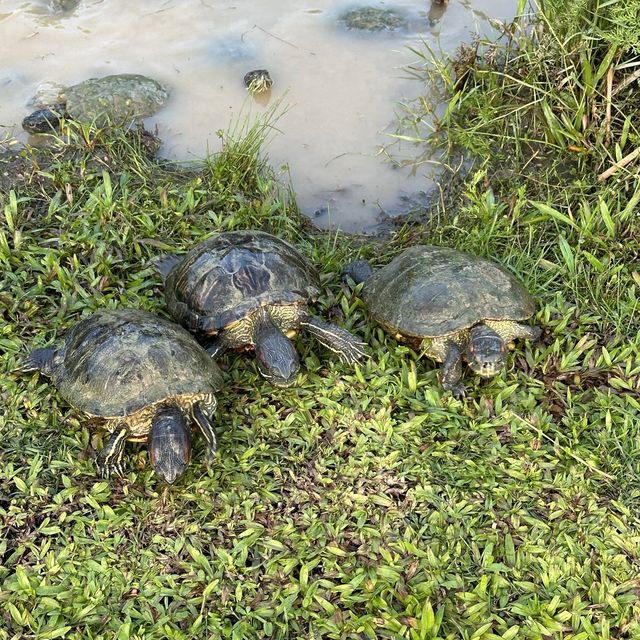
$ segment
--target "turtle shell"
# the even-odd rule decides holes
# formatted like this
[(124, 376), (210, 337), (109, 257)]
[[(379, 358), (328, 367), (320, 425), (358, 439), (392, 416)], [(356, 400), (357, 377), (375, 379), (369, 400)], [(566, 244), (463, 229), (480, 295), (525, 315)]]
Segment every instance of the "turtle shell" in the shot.
[(220, 387), (222, 380), (220, 370), (206, 352), (186, 330), (174, 323), (142, 310), (124, 309), (98, 312), (77, 322), (65, 335), (63, 341), (53, 355), (51, 379), (63, 397), (74, 407), (93, 416), (108, 418), (127, 416), (156, 403), (183, 395), (212, 393)]
[(136, 74), (118, 74), (97, 78), (92, 78), (67, 88), (65, 92), (67, 113), (76, 120), (83, 122), (95, 122), (99, 126), (107, 125), (107, 118), (116, 124), (127, 121), (152, 115), (165, 103), (169, 96), (167, 90), (155, 80)]
[(339, 21), (345, 25), (347, 29), (352, 30), (375, 32), (382, 31), (396, 31), (407, 28), (408, 24), (407, 18), (398, 9), (392, 8), (383, 8), (368, 6), (363, 6), (356, 8), (350, 9), (339, 17)]
[(534, 314), (536, 302), (520, 282), (503, 268), (488, 260), (450, 248), (424, 245), (417, 245), (406, 250), (387, 265), (373, 274), (365, 283), (363, 297), (374, 319), (390, 331), (411, 337), (440, 337), (466, 329), (484, 320), (523, 320)]
[(165, 283), (166, 300), (171, 315), (191, 331), (201, 334), (213, 335), (223, 328), (245, 317), (265, 305), (303, 304), (317, 297), (320, 286), (319, 275), (315, 269), (298, 250), (288, 243), (268, 233), (252, 230), (220, 233), (195, 246), (168, 273)]

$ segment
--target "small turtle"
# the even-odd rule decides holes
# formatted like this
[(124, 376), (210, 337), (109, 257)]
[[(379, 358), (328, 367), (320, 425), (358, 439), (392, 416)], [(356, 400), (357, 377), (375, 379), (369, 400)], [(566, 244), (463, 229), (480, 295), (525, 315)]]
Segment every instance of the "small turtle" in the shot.
[(216, 439), (211, 420), (216, 407), (215, 391), (219, 388), (222, 378), (218, 367), (192, 336), (180, 326), (142, 310), (125, 309), (98, 312), (81, 320), (71, 327), (60, 342), (52, 347), (37, 349), (24, 359), (18, 370), (24, 372), (37, 371), (49, 377), (62, 396), (70, 405), (94, 419), (112, 434), (97, 458), (97, 465), (101, 475), (108, 477), (111, 473), (122, 474), (121, 460), (126, 440), (147, 441), (151, 463), (156, 472), (170, 485), (183, 473), (190, 458), (190, 429), (187, 424), (192, 420), (198, 425), (207, 443), (209, 462), (216, 452)]
[(251, 93), (261, 93), (270, 89), (273, 85), (273, 81), (266, 69), (258, 69), (257, 70), (253, 70), (246, 73), (243, 80), (246, 87)]
[(427, 19), (430, 27), (434, 27), (437, 23), (441, 21), (447, 9), (448, 0), (431, 0), (430, 7), (427, 14)]
[(201, 339), (214, 339), (208, 350), (213, 358), (232, 348), (254, 348), (257, 356), (258, 367), (263, 376), (279, 386), (291, 385), (299, 367), (298, 356), (290, 339), (299, 329), (306, 329), (345, 363), (352, 364), (364, 355), (363, 344), (346, 330), (312, 316), (307, 305), (316, 298), (321, 288), (318, 273), (294, 247), (282, 240), (265, 232), (249, 230), (220, 233), (195, 246), (184, 256), (172, 256), (158, 262), (157, 267), (164, 279), (167, 305), (172, 316)]
[(68, 15), (74, 12), (78, 7), (80, 3), (80, 0), (49, 0), (47, 4), (49, 8), (53, 13), (62, 14), (66, 14)]
[(347, 29), (352, 30), (375, 32), (384, 31), (394, 32), (407, 29), (408, 25), (408, 20), (399, 10), (391, 8), (379, 8), (367, 6), (363, 6), (347, 11), (339, 17), (339, 21), (344, 24)]
[(33, 134), (50, 132), (58, 127), (61, 118), (68, 117), (80, 122), (93, 123), (100, 127), (105, 126), (109, 123), (121, 124), (152, 115), (165, 103), (169, 96), (168, 91), (157, 81), (138, 74), (119, 74), (96, 78), (92, 78), (62, 90), (57, 100), (24, 118), (21, 125), (27, 132)]
[(460, 381), (462, 374), (462, 359), (466, 360), (473, 371), (484, 377), (494, 376), (505, 363), (506, 344), (516, 338), (536, 340), (541, 334), (541, 327), (524, 325), (517, 322), (533, 316), (536, 302), (515, 277), (491, 261), (447, 247), (417, 245), (406, 250), (374, 274), (367, 262), (357, 260), (346, 267), (345, 274), (357, 282), (364, 282), (362, 296), (373, 318), (397, 339), (415, 343), (430, 357), (442, 363), (441, 380), (443, 387), (458, 396), (464, 395), (464, 387)]

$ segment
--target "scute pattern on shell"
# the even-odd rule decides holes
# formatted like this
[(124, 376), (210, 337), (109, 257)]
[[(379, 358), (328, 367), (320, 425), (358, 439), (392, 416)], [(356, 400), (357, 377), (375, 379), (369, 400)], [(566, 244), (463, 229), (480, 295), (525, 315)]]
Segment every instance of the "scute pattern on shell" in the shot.
[(222, 377), (219, 368), (192, 336), (180, 326), (142, 310), (124, 309), (98, 312), (77, 322), (65, 335), (62, 343), (54, 355), (52, 366), (52, 381), (66, 400), (74, 407), (91, 415), (104, 418), (128, 416), (150, 405), (184, 395), (192, 396), (203, 393), (211, 394), (222, 385)]
[(535, 300), (515, 277), (498, 265), (486, 259), (445, 247), (418, 245), (406, 250), (387, 265), (373, 274), (364, 286), (363, 297), (374, 319), (390, 331), (407, 336), (423, 338), (444, 336), (470, 327), (483, 320), (523, 320), (534, 314)]
[(267, 233), (258, 231), (233, 231), (219, 234), (208, 239), (193, 248), (168, 274), (165, 284), (165, 291), (168, 307), (173, 317), (193, 332), (212, 334), (268, 304), (301, 304), (313, 299), (318, 295), (320, 285), (318, 273), (300, 252), (288, 243)]

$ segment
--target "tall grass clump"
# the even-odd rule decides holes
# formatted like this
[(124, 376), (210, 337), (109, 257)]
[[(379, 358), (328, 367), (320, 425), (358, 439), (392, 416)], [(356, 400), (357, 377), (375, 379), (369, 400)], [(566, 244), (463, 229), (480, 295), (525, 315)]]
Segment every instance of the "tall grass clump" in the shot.
[(640, 278), (637, 267), (640, 258), (638, 222), (640, 151), (638, 72), (640, 61), (634, 51), (634, 23), (627, 24), (628, 43), (619, 43), (612, 23), (635, 2), (581, 0), (573, 3), (546, 1), (533, 13), (522, 13), (497, 42), (480, 41), (460, 49), (450, 62), (435, 61), (428, 51), (418, 51), (424, 81), (446, 104), (446, 109), (425, 98), (408, 109), (404, 117), (405, 136), (426, 143), (430, 155), (436, 147), (448, 157), (463, 153), (470, 175), (464, 186), (467, 195), (455, 202), (442, 200), (443, 225), (433, 230), (436, 235), (472, 245), (489, 253), (504, 255), (537, 278), (546, 290), (568, 290), (581, 312), (599, 311), (598, 332), (625, 335), (637, 331), (640, 317), (635, 299)]

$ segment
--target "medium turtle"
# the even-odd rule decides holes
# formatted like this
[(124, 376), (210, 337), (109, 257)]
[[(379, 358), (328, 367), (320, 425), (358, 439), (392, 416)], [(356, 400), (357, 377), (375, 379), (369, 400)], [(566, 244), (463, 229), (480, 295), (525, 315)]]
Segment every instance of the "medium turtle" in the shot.
[(225, 232), (215, 235), (194, 247), (185, 256), (172, 256), (158, 262), (157, 266), (164, 279), (167, 305), (172, 316), (201, 339), (214, 339), (208, 350), (214, 358), (231, 348), (254, 348), (262, 375), (280, 387), (291, 384), (299, 367), (298, 357), (290, 338), (300, 329), (306, 329), (345, 363), (352, 364), (364, 355), (363, 344), (346, 330), (312, 316), (307, 305), (316, 298), (320, 289), (319, 276), (314, 267), (290, 244), (265, 232), (249, 230)]
[(472, 370), (484, 377), (494, 376), (505, 363), (506, 344), (515, 338), (536, 339), (541, 335), (541, 328), (518, 323), (532, 316), (535, 310), (535, 301), (515, 277), (491, 261), (447, 247), (419, 245), (408, 249), (375, 273), (365, 261), (357, 261), (347, 266), (344, 273), (357, 282), (364, 282), (362, 296), (373, 318), (398, 339), (419, 344), (428, 356), (442, 363), (441, 380), (443, 387), (459, 396), (465, 392), (461, 381), (463, 359), (467, 361)]
[(216, 451), (216, 439), (211, 420), (217, 403), (214, 394), (222, 380), (219, 368), (192, 336), (179, 325), (142, 310), (125, 309), (98, 312), (81, 320), (71, 327), (60, 342), (52, 347), (37, 349), (24, 359), (18, 370), (23, 372), (38, 371), (50, 378), (62, 396), (70, 405), (94, 419), (112, 434), (97, 458), (97, 465), (101, 475), (108, 477), (111, 473), (122, 474), (121, 460), (126, 440), (148, 441), (149, 454), (154, 470), (171, 485), (183, 472), (190, 458), (190, 420), (198, 425), (207, 443), (209, 461)]
[(97, 78), (92, 78), (67, 88), (61, 88), (57, 98), (47, 100), (46, 106), (35, 111), (22, 121), (22, 127), (31, 134), (50, 132), (57, 127), (61, 118), (66, 117), (85, 123), (94, 123), (101, 128), (109, 123), (121, 124), (152, 115), (165, 103), (169, 96), (168, 91), (158, 82), (145, 76), (134, 74), (118, 74)]

